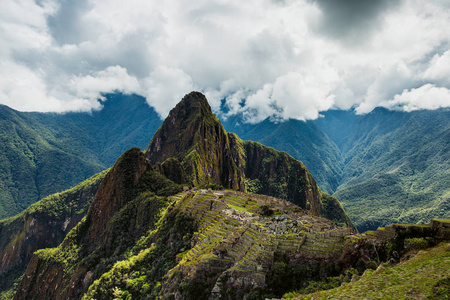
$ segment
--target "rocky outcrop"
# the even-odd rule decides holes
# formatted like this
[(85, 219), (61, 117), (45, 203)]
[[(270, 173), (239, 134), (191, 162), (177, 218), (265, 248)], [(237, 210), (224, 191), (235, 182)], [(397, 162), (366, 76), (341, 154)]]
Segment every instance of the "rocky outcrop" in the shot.
[(228, 136), (218, 118), (214, 115), (204, 95), (197, 92), (192, 92), (184, 97), (170, 113), (162, 125), (155, 134), (150, 143), (145, 156), (153, 163), (163, 163), (166, 159), (173, 158), (178, 159), (186, 170), (192, 184), (197, 185), (217, 184), (232, 189), (244, 190), (244, 185), (242, 172), (236, 165), (232, 158)]

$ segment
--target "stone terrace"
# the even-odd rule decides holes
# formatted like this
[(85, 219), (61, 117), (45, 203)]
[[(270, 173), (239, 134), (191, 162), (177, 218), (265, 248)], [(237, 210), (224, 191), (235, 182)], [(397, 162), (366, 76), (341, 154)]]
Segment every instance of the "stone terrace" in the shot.
[[(222, 273), (232, 274), (231, 278), (246, 278), (250, 276), (256, 285), (264, 285), (265, 275), (273, 261), (275, 252), (288, 253), (298, 258), (303, 257), (329, 258), (338, 256), (342, 253), (345, 241), (344, 237), (350, 234), (350, 229), (337, 228), (332, 222), (324, 218), (316, 217), (287, 201), (266, 196), (227, 191), (208, 191), (203, 190), (175, 195), (173, 199), (177, 199), (179, 207), (197, 219), (199, 223), (199, 230), (195, 234), (192, 242), (194, 246), (182, 258), (179, 264), (185, 268), (199, 268), (198, 261), (224, 260), (230, 264), (215, 264), (222, 266)], [(266, 205), (277, 211), (275, 216), (268, 217), (259, 216), (260, 205)]]

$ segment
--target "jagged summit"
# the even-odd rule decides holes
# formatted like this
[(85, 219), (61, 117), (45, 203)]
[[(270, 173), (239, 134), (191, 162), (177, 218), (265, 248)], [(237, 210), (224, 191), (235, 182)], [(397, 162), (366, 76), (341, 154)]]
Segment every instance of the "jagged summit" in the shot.
[(183, 97), (181, 101), (177, 104), (175, 108), (173, 108), (169, 114), (169, 116), (173, 113), (177, 113), (182, 109), (186, 109), (186, 115), (189, 114), (190, 109), (191, 110), (198, 109), (199, 112), (204, 115), (208, 114), (212, 114), (212, 111), (210, 106), (205, 96), (201, 92), (193, 91)]
[[(215, 125), (215, 121), (221, 122), (216, 120), (204, 95), (198, 92), (192, 92), (188, 94), (172, 109), (160, 128), (155, 134), (150, 143), (147, 152), (147, 157), (153, 164), (162, 162), (170, 157), (182, 158), (202, 137), (206, 138), (205, 132), (196, 132), (201, 128), (195, 126), (201, 126), (204, 121), (210, 121), (207, 125)], [(178, 138), (183, 137), (192, 133), (192, 138), (188, 139)]]
[[(191, 92), (184, 97), (169, 114), (150, 142), (146, 155), (152, 164), (160, 163), (164, 164), (167, 159), (171, 158), (170, 164), (178, 170), (183, 169), (186, 173), (187, 183), (195, 185), (215, 184), (234, 189), (244, 190), (243, 175), (233, 160), (228, 136), (220, 121), (213, 113), (204, 95), (198, 92)], [(171, 170), (164, 169), (164, 174), (172, 179)], [(173, 159), (177, 159), (183, 168), (176, 167)]]

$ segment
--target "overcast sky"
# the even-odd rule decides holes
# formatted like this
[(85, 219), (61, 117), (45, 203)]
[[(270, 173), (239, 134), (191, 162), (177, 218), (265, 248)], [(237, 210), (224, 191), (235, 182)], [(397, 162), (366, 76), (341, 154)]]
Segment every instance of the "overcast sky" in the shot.
[(355, 108), (358, 113), (366, 113), (378, 106), (407, 111), (450, 107), (450, 1), (446, 0), (398, 0), (246, 0), (163, 1), (143, 0), (0, 0), (0, 103), (25, 111), (86, 111), (99, 108), (98, 98), (104, 93), (118, 91), (143, 95), (162, 117), (187, 93), (193, 90), (204, 91), (214, 111), (219, 109), (221, 99), (225, 99), (231, 113), (242, 112), (249, 122), (256, 122), (273, 115), (281, 118), (316, 119), (322, 111), (335, 108), (344, 109)]

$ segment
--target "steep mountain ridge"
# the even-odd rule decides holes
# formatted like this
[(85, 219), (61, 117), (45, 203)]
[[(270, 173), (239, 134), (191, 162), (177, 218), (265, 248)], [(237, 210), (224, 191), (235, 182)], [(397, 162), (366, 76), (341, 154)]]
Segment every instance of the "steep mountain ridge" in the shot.
[(107, 269), (124, 254), (124, 251), (132, 246), (144, 235), (154, 227), (160, 216), (161, 211), (165, 209), (170, 202), (163, 194), (172, 194), (181, 191), (181, 187), (156, 173), (141, 151), (137, 148), (132, 148), (124, 153), (102, 181), (92, 204), (86, 216), (67, 236), (63, 242), (57, 248), (41, 250), (35, 253), (29, 264), (15, 297), (17, 299), (68, 298), (78, 298), (92, 276), (97, 276)]
[(169, 158), (176, 158), (183, 166), (190, 177), (190, 183), (195, 185), (220, 184), (227, 188), (244, 190), (244, 185), (242, 173), (233, 160), (228, 136), (220, 122), (211, 111), (210, 107), (204, 95), (196, 92), (192, 92), (184, 97), (169, 114), (150, 142), (146, 154), (151, 163), (162, 163)]
[(66, 189), (104, 169), (98, 162), (86, 160), (54, 145), (54, 139), (48, 138), (46, 127), (25, 113), (19, 113), (5, 106), (0, 106), (0, 162), (0, 219), (20, 212), (39, 199), (52, 193)]

